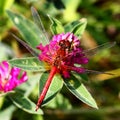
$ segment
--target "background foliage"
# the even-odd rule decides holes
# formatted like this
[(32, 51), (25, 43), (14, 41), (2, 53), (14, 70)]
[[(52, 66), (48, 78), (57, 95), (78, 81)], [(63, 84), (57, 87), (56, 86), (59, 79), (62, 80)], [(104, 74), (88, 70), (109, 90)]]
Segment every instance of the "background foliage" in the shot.
[[(21, 14), (32, 20), (32, 14), (31, 16), (30, 6), (35, 6), (42, 18), (43, 23), (50, 38), (53, 35), (50, 31), (50, 21), (47, 16), (48, 13), (51, 16), (56, 18), (64, 24), (77, 20), (81, 18), (86, 18), (88, 22), (86, 31), (84, 33), (81, 39), (81, 42), (85, 49), (93, 48), (99, 45), (109, 41), (116, 41), (117, 45), (110, 49), (103, 50), (98, 54), (91, 58), (90, 62), (86, 67), (90, 69), (102, 71), (109, 71), (115, 74), (110, 76), (103, 74), (96, 75), (94, 74), (89, 74), (90, 81), (86, 82), (85, 83), (88, 89), (94, 97), (99, 107), (99, 110), (92, 109), (87, 106), (81, 102), (71, 94), (67, 90), (65, 87), (57, 97), (49, 104), (44, 108), (43, 106), (44, 116), (38, 115), (32, 115), (25, 112), (21, 110), (16, 108), (15, 106), (11, 105), (11, 101), (7, 101), (6, 97), (0, 97), (0, 120), (24, 120), (29, 119), (33, 120), (56, 119), (60, 120), (64, 119), (68, 120), (73, 119), (94, 120), (92, 119), (99, 120), (118, 120), (120, 117), (120, 86), (119, 82), (120, 70), (120, 53), (119, 55), (120, 47), (120, 21), (119, 23), (120, 17), (120, 13), (119, 0), (114, 1), (112, 0), (107, 1), (101, 0), (75, 0), (77, 1), (71, 0), (15, 0), (3, 0), (5, 1), (0, 0), (0, 36), (1, 44), (0, 42), (1, 49), (0, 60), (8, 59), (17, 57), (20, 58), (28, 55), (28, 52), (23, 46), (10, 36), (8, 32), (11, 32), (21, 37), (18, 31), (14, 26), (8, 17), (6, 13), (6, 8)], [(34, 90), (30, 96), (31, 99), (36, 102), (37, 100), (37, 95), (38, 91), (36, 87), (35, 89), (29, 89), (26, 94), (29, 94), (31, 90)]]

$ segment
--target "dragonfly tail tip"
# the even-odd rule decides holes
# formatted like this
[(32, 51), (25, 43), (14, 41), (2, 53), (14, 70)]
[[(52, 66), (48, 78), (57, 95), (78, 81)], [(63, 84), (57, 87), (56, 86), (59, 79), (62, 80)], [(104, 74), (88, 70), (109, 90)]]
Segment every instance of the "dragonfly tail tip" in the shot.
[(39, 107), (40, 106), (36, 106), (35, 112), (36, 111), (38, 111)]

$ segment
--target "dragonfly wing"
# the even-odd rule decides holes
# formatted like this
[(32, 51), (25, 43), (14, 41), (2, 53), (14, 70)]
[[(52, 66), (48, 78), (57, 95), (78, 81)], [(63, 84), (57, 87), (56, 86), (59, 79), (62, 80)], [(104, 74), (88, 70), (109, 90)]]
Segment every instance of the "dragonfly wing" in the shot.
[(44, 27), (42, 23), (41, 19), (37, 11), (34, 7), (31, 7), (31, 10), (33, 18), (35, 23), (39, 28), (40, 34), (40, 39), (43, 41), (41, 41), (43, 45), (45, 45), (49, 43), (49, 40)]
[(111, 42), (113, 43), (108, 42), (106, 43), (92, 49), (85, 50), (82, 52), (84, 52), (86, 56), (91, 57), (96, 54), (100, 51), (105, 49), (113, 47), (116, 43), (117, 42)]
[(10, 33), (13, 37), (25, 47), (26, 47), (27, 50), (34, 56), (38, 58), (38, 54), (39, 55), (35, 50), (22, 40), (12, 33)]
[(99, 71), (91, 70), (86, 69), (85, 72), (88, 73), (101, 74), (103, 74), (114, 75), (114, 74), (107, 72), (103, 72)]

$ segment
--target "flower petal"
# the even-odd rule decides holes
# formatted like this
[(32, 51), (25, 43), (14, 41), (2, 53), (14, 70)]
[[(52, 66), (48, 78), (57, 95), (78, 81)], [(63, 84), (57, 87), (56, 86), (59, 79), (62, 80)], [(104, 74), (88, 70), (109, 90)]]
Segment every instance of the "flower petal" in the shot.
[[(11, 68), (11, 69), (9, 72), (10, 67), (9, 69), (9, 65), (7, 61), (3, 61), (0, 65), (0, 91), (7, 92), (12, 90), (18, 86), (19, 85), (26, 81), (27, 81), (28, 77), (27, 78), (27, 73), (25, 72), (22, 73), (21, 77), (18, 75), (20, 75), (21, 69), (16, 67)], [(21, 78), (19, 80), (18, 76), (19, 77)]]

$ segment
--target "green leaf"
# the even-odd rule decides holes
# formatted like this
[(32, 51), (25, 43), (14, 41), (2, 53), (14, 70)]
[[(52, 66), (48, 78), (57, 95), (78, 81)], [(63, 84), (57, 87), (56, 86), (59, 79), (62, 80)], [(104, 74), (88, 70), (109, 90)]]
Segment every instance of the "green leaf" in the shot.
[(64, 26), (65, 30), (65, 32), (70, 32), (77, 36), (79, 37), (77, 38), (81, 38), (82, 35), (85, 29), (87, 24), (87, 20), (84, 18), (83, 18), (78, 21), (74, 21)]
[(64, 26), (65, 32), (71, 32), (75, 26), (79, 24), (79, 21), (74, 21), (70, 23), (69, 23)]
[(37, 58), (33, 57), (30, 57), (26, 58), (18, 58), (7, 61), (13, 66), (15, 66), (20, 68), (24, 70), (37, 71), (41, 71), (42, 72), (47, 70), (44, 68), (44, 63), (38, 60)]
[(1, 93), (0, 96), (1, 97), (2, 97), (15, 93), (15, 91), (9, 91), (5, 93)]
[(27, 19), (23, 16), (16, 13), (12, 12), (8, 10), (7, 9), (7, 13), (9, 17), (18, 29), (26, 42), (32, 47), (36, 49), (36, 46), (45, 41), (44, 40), (43, 38), (42, 40), (43, 37), (40, 38), (41, 33), (39, 32), (41, 32), (37, 26), (31, 21)]
[(12, 105), (8, 107), (4, 110), (0, 112), (0, 120), (11, 120), (12, 119), (12, 115), (16, 108), (16, 107)]
[(79, 24), (78, 24), (73, 28), (72, 33), (75, 33), (73, 34), (79, 37), (77, 38), (81, 38), (81, 37), (86, 27), (87, 23), (87, 19), (86, 18), (82, 18), (81, 20), (80, 18)]
[(46, 107), (49, 108), (57, 109), (55, 108), (60, 109), (65, 109), (63, 110), (67, 109), (71, 109), (72, 107), (69, 100), (62, 95), (63, 94), (58, 93), (54, 99), (52, 100), (51, 101)]
[(50, 27), (53, 34), (57, 34), (64, 33), (64, 29), (61, 23), (61, 22), (54, 18), (50, 16), (49, 17), (52, 23)]
[(70, 77), (72, 78), (64, 80), (64, 83), (68, 89), (69, 89), (72, 94), (73, 94), (79, 99), (83, 102), (92, 107), (98, 109), (97, 105), (95, 101), (84, 85), (77, 79), (73, 76)]
[(34, 114), (43, 114), (42, 110), (40, 108), (36, 113), (35, 109), (36, 105), (28, 98), (24, 96), (25, 95), (20, 92), (16, 92), (15, 94), (9, 95), (10, 98), (15, 105), (19, 108), (29, 113)]
[(87, 74), (80, 74), (73, 72), (72, 74), (78, 79), (81, 81), (88, 81), (89, 80)]
[(90, 80), (88, 79), (88, 75), (86, 74), (79, 74), (82, 79), (86, 81)]
[[(47, 103), (56, 96), (56, 95), (61, 89), (63, 85), (63, 81), (62, 77), (58, 74), (56, 74), (53, 78), (53, 79), (47, 93), (44, 100), (43, 99), (43, 104), (41, 105), (45, 105)], [(39, 84), (39, 90), (41, 94), (41, 90), (42, 91), (47, 80), (48, 79), (49, 73), (45, 73), (41, 76)]]

